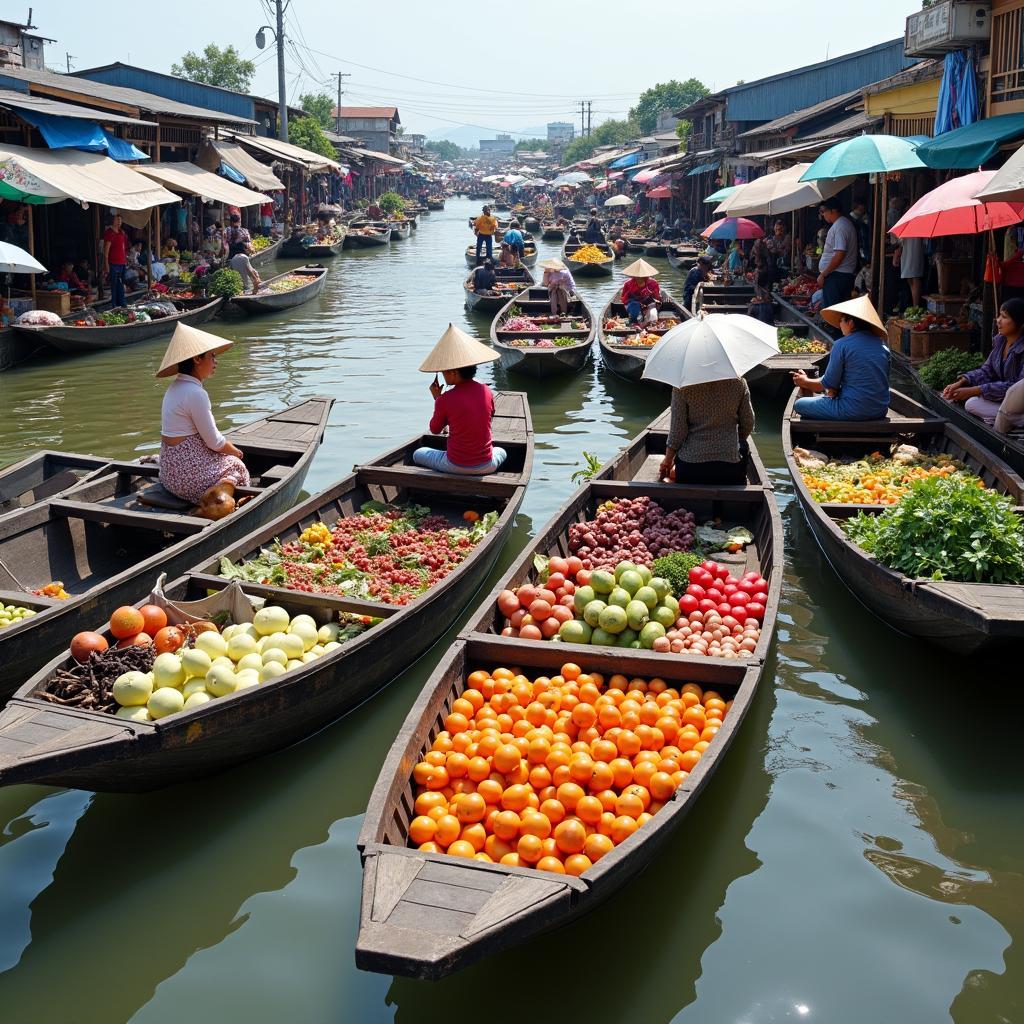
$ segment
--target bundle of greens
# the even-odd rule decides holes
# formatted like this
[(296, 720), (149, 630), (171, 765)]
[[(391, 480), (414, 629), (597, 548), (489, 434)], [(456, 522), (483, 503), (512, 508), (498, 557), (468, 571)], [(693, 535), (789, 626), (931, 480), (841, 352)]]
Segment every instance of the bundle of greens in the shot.
[(984, 360), (980, 353), (968, 353), (955, 348), (947, 348), (939, 351), (920, 366), (919, 371), (920, 379), (925, 386), (933, 389), (940, 390), (957, 380), (961, 375), (980, 366)]

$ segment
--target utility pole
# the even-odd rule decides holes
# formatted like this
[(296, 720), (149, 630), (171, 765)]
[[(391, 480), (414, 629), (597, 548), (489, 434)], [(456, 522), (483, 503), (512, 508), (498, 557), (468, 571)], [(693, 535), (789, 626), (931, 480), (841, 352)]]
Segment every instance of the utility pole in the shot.
[(287, 103), (285, 77), (284, 42), (284, 19), (283, 0), (276, 0), (276, 31), (279, 109), (280, 133), (281, 140), (287, 142), (289, 137)]
[(579, 102), (580, 107), (581, 125), (581, 131), (580, 133), (581, 137), (586, 136), (586, 129), (585, 114), (584, 110), (585, 106), (585, 101), (581, 100)]
[(337, 134), (341, 135), (341, 98), (343, 93), (342, 84), (343, 77), (351, 77), (351, 73), (345, 73), (337, 72), (336, 76), (338, 80), (337, 93), (337, 114), (335, 122), (335, 129)]
[(70, 62), (72, 59), (76, 59), (75, 56), (70, 54), (71, 53), (66, 52), (66, 57), (67, 73), (69, 74), (71, 73)]
[(591, 113), (592, 101), (587, 100), (587, 136), (589, 137), (591, 134)]

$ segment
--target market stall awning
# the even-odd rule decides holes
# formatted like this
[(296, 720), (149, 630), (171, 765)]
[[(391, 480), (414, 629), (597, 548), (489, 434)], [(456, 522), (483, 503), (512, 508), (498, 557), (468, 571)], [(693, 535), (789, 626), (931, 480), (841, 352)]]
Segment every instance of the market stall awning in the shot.
[(259, 192), (251, 190), (189, 162), (157, 163), (136, 167), (137, 171), (177, 192), (183, 192), (230, 205), (245, 207), (259, 205), (271, 201), (271, 197)]
[[(392, 164), (400, 166), (404, 166), (407, 162), (384, 153), (357, 147), (345, 147), (349, 150), (363, 160), (375, 160), (382, 163)], [(503, 179), (505, 175), (495, 175), (481, 181), (499, 181)]]
[(700, 164), (690, 169), (687, 173), (688, 176), (694, 176), (716, 170), (720, 167), (718, 162), (709, 162)]
[(721, 188), (710, 195), (703, 200), (704, 203), (717, 203), (721, 202), (736, 192), (740, 185), (732, 185)]
[(1024, 202), (1024, 147), (1016, 151), (981, 190), (975, 194), (975, 198), (984, 202), (1002, 201), (1007, 202)]
[(269, 191), (284, 190), (285, 186), (273, 173), (270, 168), (254, 158), (238, 144), (220, 139), (207, 139), (203, 149), (199, 152), (196, 161), (201, 168), (211, 171), (223, 170), (227, 173), (233, 172), (244, 182), (256, 190), (265, 192)]
[(613, 169), (620, 169), (634, 166), (640, 162), (640, 150), (619, 158), (612, 162), (609, 166)]
[(111, 158), (122, 162), (148, 160), (149, 155), (128, 142), (110, 134), (97, 122), (20, 109), (19, 116), (39, 130), (47, 146), (52, 150), (73, 148), (108, 154)]
[(1000, 115), (972, 123), (945, 133), (921, 144), (917, 150), (917, 155), (926, 166), (937, 169), (952, 169), (975, 170), (994, 156), (1002, 145), (1024, 139), (1024, 113)]
[(70, 199), (126, 210), (139, 210), (178, 201), (178, 197), (134, 170), (118, 163), (103, 154), (72, 149), (55, 151), (31, 149), (18, 146), (0, 145), (0, 197), (32, 204), (48, 204)]
[(784, 170), (763, 176), (747, 184), (740, 186), (716, 208), (715, 213), (733, 217), (739, 216), (774, 215), (793, 211), (813, 205), (842, 191), (853, 179), (849, 177), (811, 182), (800, 181), (810, 164), (800, 163)]
[(233, 133), (232, 139), (241, 145), (268, 155), (276, 159), (296, 164), (311, 173), (320, 173), (332, 171), (340, 172), (341, 166), (337, 161), (292, 144), (268, 137)]

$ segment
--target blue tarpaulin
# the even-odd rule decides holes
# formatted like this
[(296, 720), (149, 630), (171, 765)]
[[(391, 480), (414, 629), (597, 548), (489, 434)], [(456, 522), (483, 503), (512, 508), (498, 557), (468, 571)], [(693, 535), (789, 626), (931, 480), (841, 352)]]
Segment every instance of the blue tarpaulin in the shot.
[(994, 156), (1002, 145), (1024, 139), (1024, 114), (1003, 114), (955, 129), (923, 143), (917, 148), (917, 155), (926, 166), (937, 169), (975, 170)]
[(634, 166), (639, 162), (640, 156), (640, 152), (634, 152), (618, 159), (610, 164), (610, 169), (620, 169)]
[(688, 176), (694, 176), (711, 171), (716, 170), (719, 166), (717, 162), (712, 163), (707, 163), (698, 165), (690, 170), (689, 169)]
[(948, 52), (944, 59), (943, 76), (939, 93), (933, 134), (937, 136), (950, 131), (976, 122), (980, 115), (974, 64), (970, 50)]
[(242, 185), (246, 185), (246, 178), (228, 163), (221, 161), (218, 172), (228, 179), (238, 184)]
[(127, 142), (110, 135), (96, 122), (75, 118), (64, 117), (21, 109), (18, 113), (21, 118), (38, 128), (49, 149), (73, 148), (96, 152), (106, 152), (112, 158), (119, 161), (142, 160), (149, 159), (148, 155)]

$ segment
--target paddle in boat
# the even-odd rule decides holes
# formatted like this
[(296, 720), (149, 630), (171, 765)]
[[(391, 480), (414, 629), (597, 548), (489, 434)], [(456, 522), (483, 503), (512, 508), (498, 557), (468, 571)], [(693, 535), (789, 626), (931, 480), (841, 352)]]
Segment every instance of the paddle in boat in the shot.
[(540, 378), (560, 373), (577, 372), (583, 367), (591, 351), (595, 330), (592, 314), (581, 298), (575, 294), (571, 297), (566, 314), (551, 314), (547, 287), (537, 286), (522, 290), (496, 314), (490, 329), (492, 346), (499, 353), (502, 368)]
[(249, 314), (278, 311), (298, 306), (316, 297), (323, 289), (327, 274), (326, 268), (318, 263), (300, 267), (261, 282), (260, 290), (256, 294), (244, 293), (231, 298), (231, 306)]
[[(499, 472), (480, 477), (445, 475), (412, 465), (412, 454), (419, 446), (444, 447), (445, 437), (421, 434), (388, 451), (260, 529), (207, 556), (157, 596), (179, 606), (217, 592), (228, 609), (249, 598), (285, 610), (289, 616), (308, 615), (340, 645), (324, 652), (308, 646), (318, 657), (266, 680), (158, 719), (139, 722), (115, 716), (110, 698), (85, 708), (61, 703), (62, 683), (77, 664), (66, 649), (22, 686), (0, 717), (0, 785), (32, 780), (99, 791), (147, 791), (217, 771), (301, 740), (365, 701), (429, 649), (448, 629), (487, 576), (512, 530), (532, 469), (533, 433), (526, 396), (512, 392), (496, 394), (493, 436), (509, 455)], [(354, 556), (355, 537), (376, 530), (386, 550), (393, 523), (402, 516), (402, 527), (440, 538), (446, 550), (460, 544), (463, 557), (449, 559), (444, 575), (434, 570), (430, 587), (387, 585), (357, 569), (374, 555)], [(334, 543), (344, 569), (307, 558), (314, 546)], [(211, 614), (205, 605), (193, 614), (203, 620)], [(102, 632), (105, 624), (99, 616), (89, 624)], [(64, 622), (66, 631), (81, 628), (81, 623)], [(151, 585), (160, 567), (153, 567), (148, 575)]]
[[(362, 969), (434, 980), (573, 920), (594, 908), (648, 865), (691, 808), (732, 744), (762, 678), (775, 624), (782, 579), (782, 527), (772, 491), (762, 486), (695, 488), (657, 482), (658, 446), (663, 453), (665, 433), (650, 429), (569, 499), (477, 611), (471, 626), (440, 663), (401, 727), (372, 793), (358, 841), (364, 867), (356, 962)], [(759, 635), (741, 659), (503, 637), (498, 606), (520, 582), (540, 582), (541, 567), (573, 570), (571, 531), (612, 501), (652, 498), (665, 510), (689, 509), (701, 521), (718, 516), (727, 524), (745, 524), (752, 538), (743, 551), (712, 556), (737, 583), (745, 571), (768, 581)], [(482, 816), (488, 812), (487, 798), (521, 809), (479, 829), (427, 813), (440, 802), (423, 766), (428, 751), (445, 748), (467, 721), (474, 730), (479, 709), (527, 704), (529, 716), (557, 707), (559, 688), (573, 682), (579, 711), (554, 720), (575, 736), (584, 728), (598, 731), (592, 758), (585, 759), (523, 828), (535, 765), (551, 770), (563, 760), (546, 761), (537, 747), (536, 761), (502, 744), (487, 756), (489, 770), (507, 773), (484, 796)], [(623, 738), (623, 748), (599, 735), (612, 725), (591, 702), (620, 678), (654, 688), (635, 695), (641, 709), (652, 692), (675, 700), (684, 688), (712, 708), (729, 707), (701, 756), (661, 748), (689, 766), (673, 775), (642, 772), (646, 785), (636, 784), (641, 746), (667, 740), (667, 734), (646, 725), (643, 739)], [(453, 805), (465, 822), (477, 821), (480, 800), (460, 796)], [(597, 839), (565, 815), (606, 825)], [(544, 853), (544, 838), (553, 838), (557, 856)], [(612, 808), (613, 824), (602, 818), (606, 799)], [(468, 828), (465, 847), (453, 837)], [(592, 799), (598, 785), (609, 795)], [(474, 856), (479, 843), (487, 859)]]
[[(783, 416), (782, 435), (783, 451), (807, 525), (838, 576), (867, 609), (892, 628), (965, 655), (1020, 643), (1024, 638), (1024, 586), (913, 578), (883, 565), (852, 541), (842, 527), (851, 517), (861, 513), (879, 515), (892, 505), (864, 502), (878, 488), (863, 479), (872, 473), (879, 478), (892, 468), (879, 460), (896, 456), (895, 464), (914, 470), (949, 471), (948, 459), (962, 465), (963, 470), (978, 477), (983, 485), (1011, 498), (1016, 507), (1024, 504), (1024, 482), (1005, 462), (946, 420), (900, 392), (892, 391), (889, 412), (883, 421), (811, 421), (793, 412), (799, 393), (795, 391)], [(856, 473), (855, 502), (830, 500), (826, 466), (833, 462), (863, 464), (863, 473)]]

